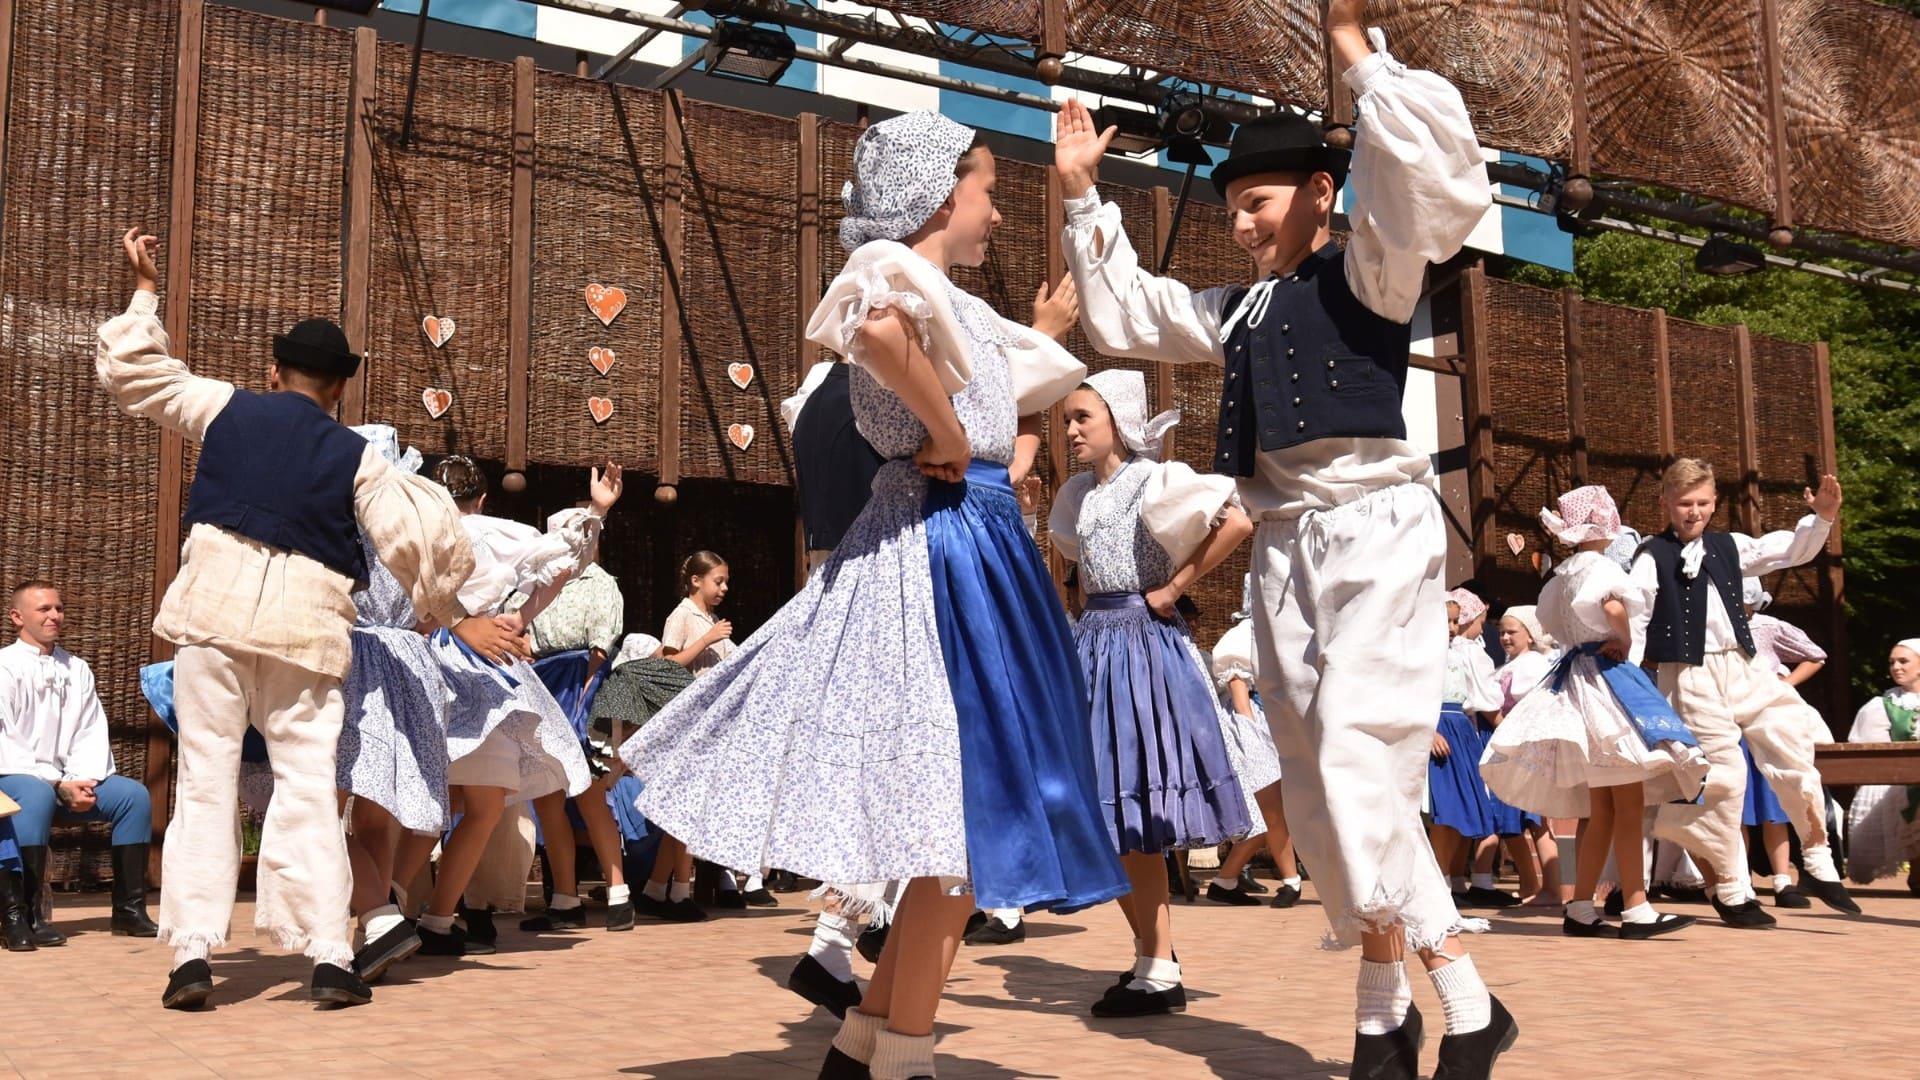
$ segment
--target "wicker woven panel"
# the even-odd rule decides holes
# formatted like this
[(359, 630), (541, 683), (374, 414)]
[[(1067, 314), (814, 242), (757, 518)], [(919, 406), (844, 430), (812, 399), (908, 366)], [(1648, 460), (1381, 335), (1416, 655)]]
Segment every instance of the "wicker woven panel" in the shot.
[[(1189, 203), (1174, 243), (1169, 275), (1196, 289), (1248, 284), (1256, 275), (1249, 257), (1230, 238), (1230, 217), (1222, 207)], [(1210, 365), (1174, 365), (1174, 400), (1183, 417), (1173, 434), (1173, 459), (1186, 462), (1199, 473), (1212, 473), (1222, 376), (1220, 366)], [(1242, 581), (1249, 564), (1251, 546), (1244, 545), (1189, 592), (1201, 614), (1194, 635), (1203, 646), (1210, 647), (1231, 625), (1230, 614), (1239, 608)]]
[[(1804, 489), (1817, 483), (1820, 468), (1822, 433), (1816, 365), (1813, 346), (1756, 336), (1751, 341), (1760, 488), (1759, 528), (1765, 530), (1792, 529), (1808, 511), (1804, 499)], [(1775, 599), (1768, 613), (1801, 627), (1824, 649), (1834, 650), (1832, 605), (1837, 602), (1828, 578), (1835, 573), (1830, 557), (1766, 576), (1764, 583)], [(1801, 695), (1817, 707), (1827, 705), (1833, 694), (1817, 686), (1806, 686)]]
[(991, 34), (1036, 41), (1041, 33), (1040, 6), (1027, 0), (905, 0), (883, 4), (886, 9), (903, 14), (919, 16), (950, 25), (985, 31)]
[(1703, 459), (1714, 467), (1721, 501), (1711, 527), (1729, 529), (1740, 492), (1739, 387), (1733, 332), (1725, 328), (1704, 326), (1670, 318), (1668, 335), (1677, 456)]
[[(1538, 511), (1573, 486), (1566, 387), (1564, 307), (1559, 293), (1496, 280), (1488, 280), (1488, 379), (1493, 408), (1494, 468), (1497, 499), (1494, 526), (1502, 541), (1491, 545), (1496, 554), (1488, 583), (1503, 597), (1523, 595), (1526, 588), (1538, 587), (1530, 556), (1537, 550), (1551, 550), (1549, 538), (1538, 522)], [(1503, 539), (1510, 533), (1528, 538), (1528, 548), (1516, 557)]]
[[(379, 47), (375, 128), (373, 136), (373, 204), (367, 418), (395, 424), (402, 439), (432, 454), (453, 451), (496, 459), (505, 453), (511, 205), (512, 68), (506, 64), (432, 52), (423, 53), (410, 147), (398, 145), (411, 49), (387, 42)], [(429, 314), (454, 318), (457, 332), (442, 348), (432, 347), (422, 330), (422, 319)], [(452, 392), (451, 407), (436, 421), (424, 409), (420, 395), (428, 386)]]
[[(530, 461), (576, 464), (616, 458), (627, 467), (657, 475), (663, 237), (660, 232), (662, 96), (655, 93), (543, 72), (535, 85), (534, 253), (528, 447)], [(586, 304), (585, 289), (595, 283), (624, 290), (627, 307), (611, 324), (603, 324)], [(597, 347), (613, 350), (617, 358), (604, 378), (589, 361), (588, 351)], [(589, 397), (612, 399), (615, 408), (608, 421), (596, 424), (588, 408)]]
[(1589, 0), (1584, 4), (1585, 60), (1592, 158), (1596, 172), (1648, 180), (1692, 193), (1710, 195), (1762, 210), (1773, 206), (1764, 92), (1765, 68), (1761, 61), (1757, 5), (1750, 0)]
[[(788, 486), (793, 482), (790, 442), (776, 406), (794, 380), (797, 312), (795, 224), (798, 204), (798, 138), (795, 120), (692, 102), (686, 112), (687, 145), (683, 219), (684, 271), (680, 299), (686, 333), (681, 380), (681, 468), (684, 475)], [(729, 377), (729, 366), (740, 362), (754, 367), (753, 381), (742, 391)], [(745, 451), (728, 440), (733, 425), (751, 426), (755, 435)]]
[[(819, 279), (823, 290), (844, 266), (848, 255), (839, 242), (839, 226), (846, 213), (841, 193), (844, 184), (853, 178), (853, 149), (863, 129), (857, 125), (823, 121), (818, 125), (819, 183)], [(827, 359), (833, 355), (823, 348), (816, 358)]]
[(1326, 91), (1319, 5), (1315, 0), (1266, 0), (1260, 3), (1209, 3), (1192, 0), (1071, 0), (1067, 6), (1067, 41), (1072, 48), (1111, 60), (1144, 65), (1154, 70), (1241, 89), (1286, 103), (1318, 108), (1325, 104)]
[(1665, 528), (1658, 500), (1661, 470), (1659, 408), (1654, 314), (1650, 311), (1583, 301), (1578, 307), (1589, 475), (1591, 482), (1606, 486), (1619, 508), (1624, 522), (1645, 534)]
[[(1121, 212), (1123, 228), (1144, 266), (1150, 269), (1158, 265), (1154, 241), (1154, 199), (1149, 191), (1111, 185), (1102, 188), (1102, 200), (1117, 206)], [(1145, 376), (1149, 416), (1157, 411), (1160, 366), (1150, 362), (1106, 357), (1095, 350), (1080, 327), (1076, 327), (1068, 338), (1067, 347), (1087, 365), (1090, 374), (1109, 369), (1118, 368), (1139, 371)], [(1085, 467), (1070, 460), (1069, 475)], [(1177, 428), (1173, 438), (1177, 452), (1178, 434)]]
[[(160, 432), (153, 424), (121, 415), (95, 383), (92, 362), (98, 325), (124, 309), (131, 291), (118, 238), (125, 226), (168, 221), (176, 12), (171, 3), (127, 5), (107, 0), (50, 0), (15, 7), (3, 212), (0, 222), (0, 450), (0, 590), (32, 577), (61, 583), (68, 616), (62, 644), (91, 664), (109, 724), (118, 770), (136, 778), (144, 776), (148, 710), (138, 690), (137, 668), (149, 658)], [(109, 879), (107, 829), (59, 830), (49, 877), (64, 886)], [(149, 62), (128, 64), (127, 42), (138, 41)]]
[(306, 317), (340, 318), (342, 206), (340, 195), (348, 135), (344, 97), (352, 62), (352, 33), (215, 6), (206, 12), (194, 200), (196, 235), (191, 321), (192, 364), (196, 372), (264, 391), (272, 338)]
[(1475, 133), (1484, 145), (1556, 159), (1566, 159), (1571, 149), (1571, 106), (1566, 49), (1565, 4), (1560, 0), (1487, 0), (1474, 4), (1441, 3), (1436, 0), (1386, 0), (1369, 5), (1368, 21), (1384, 29), (1396, 57), (1411, 66), (1440, 73), (1457, 86), (1472, 116)]
[(1838, 4), (1816, 0), (1780, 0), (1782, 77), (1793, 204), (1797, 223), (1847, 231), (1907, 246), (1920, 246), (1920, 111), (1920, 95), (1915, 94), (1910, 77), (1889, 75), (1920, 70), (1920, 20), (1877, 4)]

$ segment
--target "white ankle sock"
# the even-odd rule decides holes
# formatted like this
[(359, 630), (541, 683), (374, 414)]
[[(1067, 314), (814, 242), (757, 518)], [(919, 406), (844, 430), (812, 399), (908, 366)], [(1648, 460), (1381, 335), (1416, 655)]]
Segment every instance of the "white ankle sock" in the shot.
[(1174, 960), (1143, 956), (1137, 958), (1134, 968), (1134, 977), (1128, 984), (1129, 988), (1138, 991), (1166, 991), (1179, 984), (1181, 980), (1179, 964)]
[(1429, 973), (1430, 979), (1442, 1002), (1446, 1023), (1445, 1034), (1450, 1035), (1466, 1034), (1486, 1028), (1491, 1022), (1491, 999), (1487, 988), (1478, 973), (1471, 955), (1464, 955)]
[(1473, 888), (1492, 889), (1496, 886), (1492, 872), (1474, 872), (1471, 877), (1471, 883)]
[(1736, 879), (1717, 883), (1715, 887), (1715, 893), (1720, 902), (1729, 907), (1736, 907), (1754, 899), (1749, 882), (1744, 880)]
[(400, 909), (393, 905), (386, 905), (369, 911), (363, 919), (365, 941), (370, 942), (374, 941), (405, 921)]
[(549, 911), (564, 911), (576, 909), (582, 906), (581, 898), (575, 895), (560, 894), (556, 892), (548, 902), (547, 907)]
[(760, 890), (764, 888), (764, 880), (761, 874), (756, 873), (749, 876), (744, 886), (744, 891), (749, 893)]
[(436, 915), (429, 913), (423, 913), (417, 921), (420, 928), (441, 934), (450, 934), (454, 919), (454, 915)]
[(1003, 908), (999, 909), (992, 909), (989, 913), (991, 918), (1003, 926), (1010, 929), (1019, 926), (1022, 921), (1022, 910), (1018, 908)]
[(1643, 900), (1640, 904), (1624, 909), (1621, 916), (1624, 923), (1649, 924), (1658, 921), (1659, 914), (1650, 903)]
[(658, 901), (665, 901), (668, 896), (668, 882), (650, 881), (643, 886), (642, 894), (646, 897)]
[(869, 1015), (854, 1009), (846, 1012), (841, 1028), (831, 1043), (834, 1047), (861, 1064), (869, 1064), (873, 1060), (877, 1037), (884, 1029), (887, 1018)]
[(1772, 886), (1776, 894), (1792, 885), (1792, 879), (1790, 875), (1786, 874), (1777, 874), (1772, 876)]
[(670, 902), (675, 903), (689, 899), (691, 895), (691, 884), (675, 882), (668, 887), (666, 899)]
[(1451, 892), (1462, 892), (1466, 891), (1467, 885), (1467, 881), (1465, 877), (1458, 875), (1449, 875), (1448, 880)]
[(882, 1029), (877, 1035), (870, 1070), (873, 1080), (910, 1080), (914, 1077), (935, 1075), (934, 1054), (935, 1037), (931, 1034), (923, 1036), (909, 1036)]
[(816, 928), (807, 953), (839, 981), (848, 982), (855, 980), (850, 960), (854, 936), (858, 931), (857, 924), (843, 915), (823, 912), (817, 919)]
[(1575, 900), (1569, 902), (1565, 908), (1565, 916), (1574, 920), (1592, 925), (1599, 924), (1604, 921), (1597, 912), (1594, 902), (1590, 900)]
[(193, 960), (208, 960), (210, 956), (210, 947), (204, 942), (177, 945), (175, 949), (171, 971)]
[(1242, 879), (1237, 876), (1232, 877), (1216, 876), (1209, 884), (1224, 890), (1238, 890), (1242, 885)]
[(1302, 883), (1302, 878), (1298, 875), (1294, 876), (1281, 878), (1281, 884), (1291, 887), (1298, 891)]
[(1806, 872), (1811, 876), (1822, 881), (1837, 882), (1840, 878), (1835, 868), (1830, 847), (1824, 844), (1816, 847), (1802, 847), (1802, 865)]
[(1375, 962), (1362, 959), (1357, 986), (1356, 1029), (1362, 1035), (1381, 1035), (1397, 1030), (1403, 1025), (1413, 999), (1404, 961)]
[(629, 902), (631, 898), (630, 886), (624, 884), (609, 885), (607, 895), (607, 901), (609, 905), (619, 904)]

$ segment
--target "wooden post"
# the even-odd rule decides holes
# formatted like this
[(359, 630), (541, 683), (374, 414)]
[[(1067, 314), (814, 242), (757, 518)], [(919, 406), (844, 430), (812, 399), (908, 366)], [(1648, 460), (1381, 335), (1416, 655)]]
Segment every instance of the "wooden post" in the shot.
[[(179, 0), (167, 253), (166, 299), (164, 325), (175, 357), (191, 363), (190, 315), (200, 72), (203, 50), (204, 0)], [(184, 471), (184, 444), (180, 435), (168, 429), (161, 433), (154, 561), (153, 600), (156, 610), (179, 568)], [(162, 842), (170, 812), (171, 737), (164, 725), (156, 721), (148, 723), (144, 782), (149, 790), (155, 842)], [(173, 658), (174, 645), (155, 636), (149, 653), (155, 662)]]
[[(1168, 247), (1171, 240), (1171, 191), (1165, 186), (1157, 185), (1152, 189), (1153, 207), (1153, 249), (1157, 266), (1168, 262)], [(1155, 364), (1157, 378), (1156, 411), (1163, 412), (1176, 407), (1175, 381), (1175, 365), (1165, 362)], [(1170, 461), (1176, 458), (1175, 440), (1178, 427), (1166, 433), (1162, 461)]]
[(505, 391), (506, 416), (505, 467), (508, 475), (523, 474), (527, 464), (528, 411), (530, 388), (531, 315), (533, 263), (533, 191), (535, 160), (535, 66), (532, 57), (516, 57), (513, 70), (508, 335), (507, 377)]
[[(343, 329), (353, 350), (365, 356), (371, 338), (369, 297), (372, 219), (373, 145), (377, 80), (377, 31), (370, 26), (355, 29), (349, 90), (350, 108), (347, 159), (347, 199), (345, 248), (343, 252), (342, 311)], [(365, 424), (368, 369), (364, 361), (348, 384), (342, 403), (342, 420), (349, 425)]]
[(1739, 444), (1740, 496), (1733, 519), (1744, 532), (1757, 536), (1761, 530), (1757, 422), (1750, 330), (1744, 323), (1732, 327), (1734, 340), (1737, 386), (1739, 401), (1737, 432)]
[(1493, 414), (1488, 362), (1487, 282), (1483, 260), (1476, 260), (1461, 276), (1462, 305), (1461, 336), (1465, 363), (1463, 373), (1463, 410), (1465, 414), (1471, 537), (1476, 575), (1485, 577), (1492, 571), (1496, 559), (1494, 534), (1498, 493), (1494, 459)]
[[(811, 112), (798, 115), (797, 264), (796, 349), (791, 384), (797, 388), (810, 367), (815, 348), (806, 338), (806, 327), (812, 311), (821, 298), (819, 233), (820, 221), (819, 116)], [(807, 575), (807, 545), (803, 521), (799, 520), (796, 498), (795, 566), (795, 588), (804, 586)]]
[(1582, 0), (1565, 0), (1565, 23), (1567, 35), (1567, 68), (1571, 110), (1570, 175), (1582, 177), (1589, 175), (1592, 170), (1587, 99), (1588, 88), (1586, 75), (1584, 29), (1584, 5)]
[[(1058, 171), (1049, 165), (1046, 173), (1044, 226), (1046, 233), (1045, 281), (1050, 285), (1058, 281), (1065, 272), (1065, 263), (1061, 243), (1064, 220), (1063, 194)], [(1063, 404), (1056, 402), (1050, 407), (1045, 439), (1051, 471), (1051, 484), (1056, 489), (1066, 481), (1068, 473), (1066, 427)], [(1071, 602), (1066, 587), (1066, 561), (1056, 546), (1049, 545), (1049, 566), (1064, 604)]]
[[(1830, 663), (1834, 675), (1826, 680), (1829, 696), (1827, 716), (1835, 719), (1851, 715), (1848, 680), (1845, 674), (1849, 669), (1849, 645), (1844, 600), (1843, 520), (1836, 520), (1831, 530), (1825, 554), (1821, 560), (1819, 603), (1828, 620)], [(1829, 345), (1825, 341), (1813, 343), (1816, 402), (1820, 426), (1820, 471), (1824, 474), (1837, 474), (1837, 450), (1832, 398)]]
[(1663, 308), (1653, 308), (1651, 312), (1653, 319), (1653, 340), (1658, 408), (1658, 426), (1660, 461), (1663, 469), (1677, 457), (1670, 357), (1668, 343), (1666, 313)]
[[(1339, 67), (1333, 53), (1331, 39), (1322, 32), (1323, 73), (1326, 84), (1326, 109), (1324, 123), (1330, 127), (1351, 129), (1354, 123), (1354, 100), (1343, 79), (1344, 70)], [(1326, 25), (1329, 12), (1328, 0), (1320, 0), (1319, 6), (1322, 28)]]
[(10, 99), (10, 84), (15, 0), (0, 0), (0, 161), (4, 161), (7, 131), (7, 111), (6, 104)]
[(1589, 483), (1588, 444), (1585, 421), (1583, 369), (1581, 357), (1582, 337), (1580, 318), (1582, 302), (1576, 287), (1562, 289), (1564, 347), (1566, 375), (1566, 394), (1572, 465), (1572, 484), (1577, 487)]
[(1794, 224), (1790, 161), (1788, 152), (1783, 88), (1781, 26), (1778, 0), (1760, 0), (1760, 46), (1763, 55), (1770, 162), (1775, 191), (1775, 207), (1771, 222), (1776, 229), (1791, 229)]
[(1055, 84), (1061, 76), (1063, 59), (1067, 52), (1066, 15), (1066, 0), (1039, 0), (1040, 16), (1040, 39), (1036, 44), (1036, 73), (1041, 81), (1049, 85)]
[(663, 171), (661, 222), (664, 244), (662, 259), (665, 283), (661, 300), (660, 353), (661, 376), (659, 414), (659, 479), (663, 490), (676, 488), (680, 481), (681, 407), (681, 367), (684, 343), (679, 291), (683, 266), (682, 255), (684, 243), (682, 220), (683, 178), (685, 163), (683, 99), (679, 91), (669, 90), (664, 94), (662, 163)]

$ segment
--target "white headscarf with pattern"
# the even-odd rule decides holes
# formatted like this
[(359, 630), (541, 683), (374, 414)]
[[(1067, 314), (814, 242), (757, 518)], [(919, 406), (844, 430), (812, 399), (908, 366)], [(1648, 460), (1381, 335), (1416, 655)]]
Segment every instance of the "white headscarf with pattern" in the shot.
[(1105, 401), (1112, 416), (1116, 432), (1123, 443), (1132, 453), (1157, 461), (1163, 452), (1165, 435), (1182, 418), (1178, 409), (1168, 410), (1148, 419), (1145, 379), (1141, 372), (1122, 368), (1112, 368), (1095, 373), (1085, 380), (1085, 385), (1093, 390)]
[(854, 178), (843, 185), (842, 199), (846, 212), (840, 226), (840, 243), (849, 253), (874, 240), (903, 240), (929, 221), (951, 195), (957, 183), (956, 166), (974, 143), (975, 131), (935, 112), (922, 110), (872, 124), (862, 134), (854, 147)]

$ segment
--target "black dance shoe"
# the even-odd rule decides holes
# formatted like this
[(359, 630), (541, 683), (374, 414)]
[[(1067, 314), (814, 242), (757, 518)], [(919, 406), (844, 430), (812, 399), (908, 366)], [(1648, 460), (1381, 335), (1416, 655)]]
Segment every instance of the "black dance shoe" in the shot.
[(1610, 938), (1619, 936), (1614, 926), (1603, 921), (1590, 923), (1568, 916), (1563, 916), (1563, 934), (1567, 936), (1587, 938)]
[(631, 898), (618, 904), (610, 903), (606, 911), (606, 930), (614, 932), (632, 930), (635, 924), (635, 908)]
[(988, 918), (982, 925), (967, 932), (962, 939), (967, 946), (999, 946), (1022, 942), (1026, 939), (1026, 925), (1024, 920), (1010, 927), (1003, 924), (996, 919)]
[(1648, 923), (1622, 922), (1618, 929), (1618, 936), (1624, 939), (1635, 940), (1643, 940), (1671, 933), (1691, 925), (1698, 920), (1692, 916), (1660, 913), (1654, 922)]
[(1475, 1032), (1444, 1036), (1439, 1046), (1439, 1059), (1433, 1080), (1485, 1080), (1491, 1076), (1495, 1059), (1513, 1045), (1519, 1034), (1517, 1023), (1497, 998), (1490, 997), (1492, 1019), (1487, 1027)]
[(765, 887), (745, 892), (742, 896), (745, 905), (755, 907), (776, 907), (780, 902)]
[(1836, 881), (1825, 881), (1809, 875), (1803, 875), (1800, 884), (1802, 889), (1834, 910), (1849, 914), (1862, 914), (1862, 910), (1853, 899), (1843, 883)]
[(1351, 1080), (1416, 1080), (1419, 1054), (1424, 1042), (1423, 1021), (1418, 1009), (1410, 1004), (1401, 1027), (1393, 1031), (1374, 1035), (1356, 1033), (1353, 1057), (1350, 1073)]
[(181, 1010), (196, 1009), (204, 1004), (213, 991), (213, 985), (210, 965), (206, 960), (192, 959), (174, 969), (169, 978), (162, 1000), (163, 1008)]
[(1777, 925), (1775, 918), (1764, 911), (1756, 899), (1750, 899), (1736, 906), (1727, 906), (1715, 896), (1710, 898), (1713, 908), (1726, 925), (1737, 928), (1770, 928)]
[(871, 1080), (871, 1073), (868, 1065), (859, 1062), (835, 1047), (830, 1046), (829, 1050), (818, 1075), (818, 1080)]
[(1775, 907), (1786, 909), (1811, 909), (1812, 903), (1807, 894), (1792, 883), (1774, 891)]
[(1615, 887), (1609, 894), (1602, 907), (1603, 913), (1609, 917), (1618, 918), (1622, 916), (1624, 909), (1624, 890)]
[(1503, 909), (1517, 906), (1520, 902), (1520, 898), (1501, 889), (1472, 886), (1465, 892), (1465, 906), (1477, 908)]
[(457, 924), (444, 933), (434, 931), (424, 926), (416, 926), (416, 932), (422, 943), (418, 951), (421, 956), (459, 957), (469, 955), (484, 955), (496, 952), (496, 946), (473, 940)]
[(468, 907), (463, 901), (457, 905), (456, 914), (465, 927), (465, 934), (469, 943), (487, 946), (486, 952), (494, 951), (493, 947), (497, 944), (498, 933), (491, 909), (480, 910)]
[(789, 989), (804, 999), (831, 1012), (837, 1019), (843, 1019), (847, 1010), (857, 1007), (863, 998), (857, 982), (839, 980), (812, 956), (803, 956), (789, 975), (786, 984)]
[(1254, 895), (1266, 895), (1270, 890), (1253, 875), (1251, 867), (1246, 867), (1240, 875), (1241, 890)]
[(1210, 882), (1204, 895), (1207, 900), (1232, 906), (1256, 906), (1261, 902), (1250, 895), (1243, 882), (1239, 887), (1225, 888), (1215, 882)]
[(690, 897), (678, 901), (656, 900), (643, 894), (635, 894), (634, 905), (637, 913), (670, 922), (685, 923), (704, 921), (708, 918), (707, 913), (692, 901)]
[(367, 942), (355, 953), (353, 961), (354, 973), (365, 983), (377, 982), (392, 965), (409, 957), (422, 948), (423, 942), (416, 932), (416, 924), (410, 920), (404, 920), (374, 940)]
[(714, 908), (720, 910), (744, 910), (747, 906), (746, 897), (737, 889), (729, 890), (716, 890), (712, 902)]
[(1176, 984), (1168, 989), (1159, 991), (1132, 989), (1126, 982), (1109, 989), (1103, 997), (1091, 1006), (1091, 1015), (1101, 1018), (1119, 1018), (1184, 1012), (1188, 1004), (1183, 984)]
[(551, 906), (542, 914), (520, 920), (519, 927), (522, 931), (538, 933), (584, 929), (586, 922), (586, 914), (584, 904), (565, 909), (556, 909)]
[(855, 946), (858, 952), (870, 963), (877, 964), (883, 952), (888, 933), (888, 926), (884, 925), (877, 927), (870, 926), (861, 933), (856, 940)]
[(1297, 904), (1301, 896), (1301, 891), (1295, 886), (1282, 882), (1275, 889), (1271, 907), (1280, 909), (1291, 908)]
[(344, 1006), (362, 1005), (371, 1002), (373, 994), (370, 988), (354, 973), (336, 965), (323, 963), (314, 966), (309, 995), (315, 1002)]

